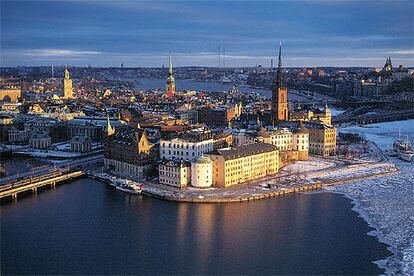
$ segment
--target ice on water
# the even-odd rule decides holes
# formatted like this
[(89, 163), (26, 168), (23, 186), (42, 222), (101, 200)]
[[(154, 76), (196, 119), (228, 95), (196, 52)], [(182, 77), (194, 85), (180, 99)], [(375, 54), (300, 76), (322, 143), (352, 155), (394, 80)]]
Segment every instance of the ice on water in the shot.
[[(329, 190), (343, 193), (353, 199), (355, 204), (355, 209), (371, 226), (375, 228), (374, 234), (382, 241), (388, 244), (394, 255), (382, 261), (376, 262), (378, 265), (385, 268), (388, 275), (414, 275), (414, 162), (408, 163), (395, 158), (390, 158), (389, 161), (395, 163), (401, 171), (400, 173), (378, 178), (363, 180), (345, 185), (340, 185), (330, 188)], [(355, 126), (340, 128), (338, 132), (350, 132), (362, 134), (365, 138), (375, 142), (382, 150), (391, 147), (400, 130), (402, 137), (408, 135), (412, 142), (414, 142), (414, 120), (407, 120), (405, 121), (390, 122), (373, 124), (365, 126)]]

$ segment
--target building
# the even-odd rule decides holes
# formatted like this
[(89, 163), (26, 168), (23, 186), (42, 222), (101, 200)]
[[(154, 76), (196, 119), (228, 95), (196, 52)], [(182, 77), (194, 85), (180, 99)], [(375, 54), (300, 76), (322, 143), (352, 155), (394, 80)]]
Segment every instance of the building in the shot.
[(169, 138), (164, 138), (160, 140), (160, 158), (168, 160), (184, 160), (189, 161), (200, 156), (204, 153), (209, 152), (213, 150), (213, 139), (211, 133), (211, 131), (204, 128), (184, 132), (183, 134), (170, 136)]
[(63, 84), (63, 98), (66, 99), (72, 99), (74, 98), (73, 93), (72, 80), (70, 79), (70, 75), (68, 69), (68, 67), (66, 66), (64, 75)]
[(8, 140), (11, 144), (15, 144), (19, 143), (24, 144), (28, 142), (29, 138), (29, 132), (25, 130), (18, 130), (17, 128), (13, 127), (11, 127), (8, 131)]
[(22, 104), (20, 103), (4, 103), (2, 104), (1, 105), (1, 111), (3, 111), (13, 113), (19, 113), (22, 106)]
[(141, 129), (135, 129), (128, 127), (123, 127), (125, 128), (116, 131), (113, 135), (109, 136), (105, 139), (104, 162), (105, 167), (110, 170), (123, 177), (138, 178), (142, 178), (148, 175), (154, 167), (157, 157), (157, 153), (153, 144), (148, 141), (145, 131)]
[(293, 111), (290, 113), (289, 120), (292, 121), (316, 121), (331, 125), (332, 121), (332, 115), (330, 109), (326, 103), (324, 110), (317, 109), (307, 110)]
[(294, 130), (292, 134), (292, 150), (297, 151), (298, 153), (298, 160), (308, 160), (309, 156), (309, 131), (306, 127), (305, 129), (303, 122), (299, 122), (299, 127)]
[(309, 131), (309, 152), (312, 154), (327, 156), (336, 155), (336, 128), (330, 125), (314, 122), (305, 122), (305, 126)]
[(11, 103), (18, 102), (18, 101), (21, 96), (21, 91), (22, 90), (13, 88), (11, 89), (0, 89), (0, 102), (9, 102)]
[(172, 67), (171, 54), (169, 57), (169, 72), (166, 83), (166, 96), (169, 100), (170, 99), (174, 98), (175, 92), (175, 80), (173, 74)]
[(278, 172), (279, 152), (276, 146), (264, 143), (254, 143), (231, 148), (221, 149), (215, 150), (205, 155), (211, 159), (213, 163), (213, 187), (227, 187), (254, 180), (270, 175), (274, 174)]
[(214, 133), (213, 136), (213, 149), (217, 149), (230, 147), (231, 146), (233, 142), (232, 135), (230, 132), (220, 131), (221, 132)]
[(178, 188), (185, 188), (190, 185), (191, 179), (191, 167), (190, 162), (181, 160), (161, 160), (159, 166), (159, 183), (162, 184)]
[(280, 44), (279, 53), (279, 61), (278, 65), (277, 74), (276, 84), (272, 90), (272, 103), (271, 108), (272, 120), (271, 118), (273, 124), (282, 121), (287, 121), (289, 114), (288, 110), (287, 87), (283, 85), (282, 73), (282, 69), (281, 50), (281, 46)]
[(212, 128), (218, 128), (227, 127), (233, 118), (235, 118), (237, 108), (233, 107), (227, 108), (229, 107), (216, 107), (214, 108), (206, 108), (198, 109), (198, 121), (199, 123), (203, 123)]
[(77, 135), (79, 136), (74, 136), (70, 141), (70, 143), (71, 151), (75, 152), (84, 153), (90, 152), (92, 149), (92, 141), (88, 136), (84, 135)]
[(73, 119), (67, 122), (67, 134), (69, 138), (81, 135), (85, 135), (92, 139), (92, 141), (103, 141), (103, 138), (115, 132), (116, 128), (118, 128), (126, 124), (125, 122), (114, 118), (105, 117), (89, 116), (80, 116)]
[(51, 138), (48, 133), (40, 132), (35, 132), (30, 135), (29, 144), (31, 148), (36, 149), (46, 149), (50, 147), (51, 143)]
[(191, 164), (191, 186), (195, 187), (196, 188), (210, 188), (212, 185), (212, 181), (213, 163), (211, 159), (209, 157), (202, 155), (194, 160)]
[(383, 73), (392, 73), (393, 69), (392, 63), (391, 61), (391, 57), (389, 57), (387, 58), (382, 70)]

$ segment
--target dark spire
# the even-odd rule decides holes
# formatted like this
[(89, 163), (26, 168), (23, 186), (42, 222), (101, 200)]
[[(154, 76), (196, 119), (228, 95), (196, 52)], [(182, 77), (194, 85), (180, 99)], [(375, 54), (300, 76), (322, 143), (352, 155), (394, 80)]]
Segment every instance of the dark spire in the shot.
[(279, 53), (278, 64), (277, 75), (276, 84), (276, 88), (279, 88), (283, 86), (282, 79), (282, 67), (281, 50), (281, 43), (280, 41)]

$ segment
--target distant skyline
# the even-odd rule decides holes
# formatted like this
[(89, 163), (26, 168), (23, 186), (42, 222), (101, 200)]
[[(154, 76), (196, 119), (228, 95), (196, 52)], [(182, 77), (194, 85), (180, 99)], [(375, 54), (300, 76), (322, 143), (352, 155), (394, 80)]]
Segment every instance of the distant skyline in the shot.
[(283, 48), (283, 65), (287, 67), (348, 66), (382, 67), (387, 56), (391, 56), (394, 65), (414, 66), (414, 4), (412, 0), (381, 1), (369, 0), (361, 1), (331, 0), (255, 1), (173, 1), (85, 0), (38, 1), (2, 0), (0, 4), (1, 11), (0, 42), (0, 66), (68, 65), (73, 66), (118, 66), (122, 63), (127, 67), (159, 67), (168, 64), (168, 53), (172, 52), (174, 66), (218, 66), (217, 50), (220, 45), (226, 48), (226, 66), (232, 67), (261, 65), (269, 66), (272, 57), (276, 66), (278, 45), (281, 40)]

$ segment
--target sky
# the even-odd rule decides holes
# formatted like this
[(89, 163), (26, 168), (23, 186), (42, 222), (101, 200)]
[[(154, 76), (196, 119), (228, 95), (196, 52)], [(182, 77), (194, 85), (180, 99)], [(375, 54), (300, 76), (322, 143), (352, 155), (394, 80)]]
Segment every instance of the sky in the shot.
[(414, 66), (414, 0), (309, 0), (241, 1), (231, 0), (213, 1), (181, 0), (177, 1), (89, 0), (32, 1), (12, 0), (0, 0), (0, 39), (0, 66), (68, 65), (73, 66), (119, 66), (123, 62), (125, 67), (157, 67), (168, 64), (168, 53), (172, 53), (174, 66), (218, 66), (218, 47), (223, 55), (219, 64), (227, 66), (269, 66), (272, 58), (276, 60), (279, 43), (282, 42), (284, 67), (357, 66), (379, 67), (383, 65), (387, 56), (391, 56), (394, 65)]

